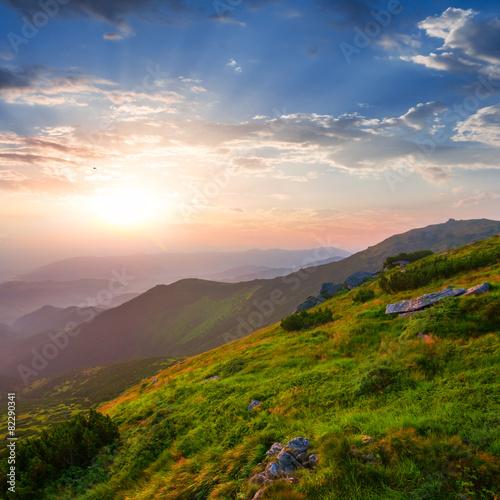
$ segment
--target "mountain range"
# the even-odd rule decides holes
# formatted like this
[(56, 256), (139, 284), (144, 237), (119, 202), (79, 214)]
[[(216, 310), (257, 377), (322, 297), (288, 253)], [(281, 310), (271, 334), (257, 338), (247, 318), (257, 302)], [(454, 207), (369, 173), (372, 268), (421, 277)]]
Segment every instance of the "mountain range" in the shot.
[[(214, 348), (228, 342), (248, 335), (257, 330), (277, 322), (294, 311), (297, 305), (309, 296), (317, 294), (323, 282), (341, 283), (350, 275), (359, 271), (378, 272), (387, 257), (398, 253), (426, 249), (437, 252), (487, 238), (500, 232), (500, 222), (482, 219), (470, 221), (449, 221), (443, 224), (434, 225), (393, 236), (374, 246), (339, 261), (305, 269), (278, 278), (237, 283), (223, 283), (197, 279), (184, 279), (169, 285), (159, 285), (120, 306), (103, 312), (90, 322), (82, 325), (64, 346), (63, 351), (42, 362), (39, 358), (52, 342), (45, 334), (37, 334), (10, 353), (10, 362), (3, 372), (11, 375), (17, 372), (21, 365), (32, 371), (33, 378), (76, 368), (108, 363), (141, 357), (158, 356), (191, 356)], [(315, 262), (325, 257), (317, 250)]]

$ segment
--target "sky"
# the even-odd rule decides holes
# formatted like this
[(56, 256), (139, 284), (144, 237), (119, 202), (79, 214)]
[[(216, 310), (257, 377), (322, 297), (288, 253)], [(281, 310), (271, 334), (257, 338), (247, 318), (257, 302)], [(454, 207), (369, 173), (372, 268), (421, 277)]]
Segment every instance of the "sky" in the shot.
[(350, 250), (362, 249), (396, 233), (446, 220), (480, 218), (500, 219), (500, 12), (496, 1), (328, 0), (0, 0), (0, 248), (41, 252), (48, 255), (121, 254), (138, 251), (270, 248), (312, 248), (327, 244)]

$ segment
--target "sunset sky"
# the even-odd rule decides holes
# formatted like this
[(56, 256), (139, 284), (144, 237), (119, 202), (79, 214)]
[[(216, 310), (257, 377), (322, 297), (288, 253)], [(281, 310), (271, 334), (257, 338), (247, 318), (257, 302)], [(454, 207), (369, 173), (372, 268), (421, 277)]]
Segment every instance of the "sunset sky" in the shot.
[(349, 250), (363, 249), (393, 234), (449, 219), (500, 218), (500, 13), (497, 1), (391, 1), (177, 0), (0, 0), (0, 248), (37, 248), (54, 255), (107, 254), (139, 251), (268, 248), (312, 248), (327, 243)]

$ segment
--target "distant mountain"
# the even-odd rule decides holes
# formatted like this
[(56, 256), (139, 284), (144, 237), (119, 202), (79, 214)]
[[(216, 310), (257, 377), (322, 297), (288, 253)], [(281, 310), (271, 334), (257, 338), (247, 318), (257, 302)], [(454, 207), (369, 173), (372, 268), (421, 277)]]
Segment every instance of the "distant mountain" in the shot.
[[(219, 281), (233, 283), (256, 280), (257, 279), (271, 279), (290, 274), (299, 269), (311, 267), (306, 261), (302, 266), (294, 269), (288, 268), (271, 268), (264, 266), (242, 266), (228, 270), (222, 273), (211, 275), (205, 278), (213, 281)], [(334, 262), (341, 260), (346, 257), (336, 256), (329, 257), (330, 258), (314, 262), (314, 266), (322, 265), (327, 263)]]
[[(61, 308), (76, 306), (84, 307), (91, 306), (103, 308), (108, 307), (113, 303), (117, 305), (129, 300), (130, 296), (124, 295), (121, 303), (119, 298), (122, 292), (128, 290), (128, 286), (119, 283), (117, 278), (110, 274), (107, 280), (84, 279), (71, 282), (58, 282), (50, 281), (29, 283), (16, 281), (10, 281), (0, 285), (0, 322), (11, 323), (24, 315), (32, 312), (46, 305)], [(125, 278), (118, 273), (118, 277), (126, 284)]]
[[(17, 280), (29, 282), (49, 281), (73, 281), (81, 279), (106, 279), (113, 270), (119, 271), (125, 270), (128, 275), (134, 276), (133, 284), (136, 290), (144, 291), (158, 284), (169, 284), (184, 278), (204, 278), (236, 268), (243, 266), (255, 266), (259, 267), (295, 269), (309, 266), (318, 260), (318, 249), (302, 250), (289, 250), (272, 249), (268, 250), (252, 250), (241, 252), (164, 253), (152, 255), (141, 254), (113, 257), (77, 257), (56, 262), (20, 276)], [(337, 248), (332, 247), (327, 249), (321, 249), (323, 255), (339, 257), (347, 257), (350, 253)]]
[(70, 325), (80, 325), (93, 319), (104, 310), (96, 307), (91, 307), (81, 308), (73, 306), (66, 308), (59, 308), (51, 306), (43, 306), (43, 307), (31, 313), (25, 315), (15, 321), (10, 325), (10, 329), (22, 336), (31, 336), (43, 332), (63, 330)]
[[(195, 279), (186, 279), (170, 285), (158, 286), (119, 307), (105, 311), (90, 323), (83, 326), (79, 335), (72, 338), (62, 355), (50, 360), (40, 371), (44, 375), (76, 368), (140, 357), (159, 356), (188, 356), (203, 352), (277, 322), (294, 311), (297, 305), (309, 296), (317, 293), (323, 282), (341, 283), (348, 276), (358, 271), (374, 272), (380, 269), (385, 259), (402, 251), (410, 252), (421, 249), (441, 251), (500, 233), (500, 222), (485, 220), (470, 221), (450, 221), (394, 236), (374, 246), (340, 261), (299, 271), (284, 277), (240, 283), (221, 283)], [(22, 349), (12, 353), (10, 366), (14, 371), (20, 362), (29, 367), (32, 363), (33, 351), (42, 352), (49, 342), (48, 337), (40, 333), (24, 344)]]

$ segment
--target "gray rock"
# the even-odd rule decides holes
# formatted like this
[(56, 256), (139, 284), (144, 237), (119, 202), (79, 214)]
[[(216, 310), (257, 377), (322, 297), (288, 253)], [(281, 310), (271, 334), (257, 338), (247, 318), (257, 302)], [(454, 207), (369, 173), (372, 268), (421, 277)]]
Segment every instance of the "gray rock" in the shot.
[(372, 278), (373, 274), (368, 272), (364, 272), (362, 271), (354, 274), (348, 277), (344, 282), (345, 286), (349, 288), (354, 288), (359, 286), (363, 283), (368, 279)]
[(490, 288), (489, 284), (487, 283), (482, 283), (484, 284), (477, 285), (466, 290), (466, 292), (462, 296), (480, 295), (488, 292)]
[(279, 453), (283, 448), (284, 447), (282, 443), (274, 443), (271, 447), (266, 453), (266, 455), (270, 457), (275, 455)]
[(218, 380), (220, 377), (219, 375), (215, 375), (213, 376), (208, 378), (201, 381), (202, 383), (210, 381)]
[(389, 304), (386, 308), (386, 314), (404, 313), (419, 310), (429, 306), (447, 297), (454, 297), (462, 295), (466, 292), (464, 288), (456, 289), (448, 287), (439, 292), (424, 295), (420, 297), (403, 301), (393, 304)]
[(319, 462), (319, 457), (315, 454), (309, 456), (308, 462), (311, 467), (315, 467)]
[(284, 475), (284, 471), (282, 467), (277, 463), (276, 462), (272, 462), (267, 465), (265, 470), (265, 474), (267, 478), (272, 479), (276, 479), (281, 477)]
[(303, 452), (307, 451), (310, 445), (310, 443), (308, 439), (303, 437), (298, 437), (291, 440), (287, 443), (287, 446), (295, 456)]
[(303, 452), (301, 453), (299, 453), (296, 457), (297, 461), (303, 465), (305, 465), (308, 461), (308, 457), (307, 453)]
[(296, 469), (301, 467), (301, 466), (294, 457), (290, 454), (282, 450), (277, 457), (278, 459), (279, 464), (286, 473), (290, 472)]
[(317, 305), (320, 303), (316, 297), (310, 297), (305, 301), (298, 306), (295, 312), (296, 313), (308, 310)]
[(252, 400), (249, 405), (247, 409), (247, 411), (249, 411), (262, 403), (261, 401), (256, 400)]
[(323, 283), (320, 292), (321, 295), (326, 294), (333, 295), (339, 291), (342, 290), (343, 286), (341, 285), (336, 284), (332, 283)]

